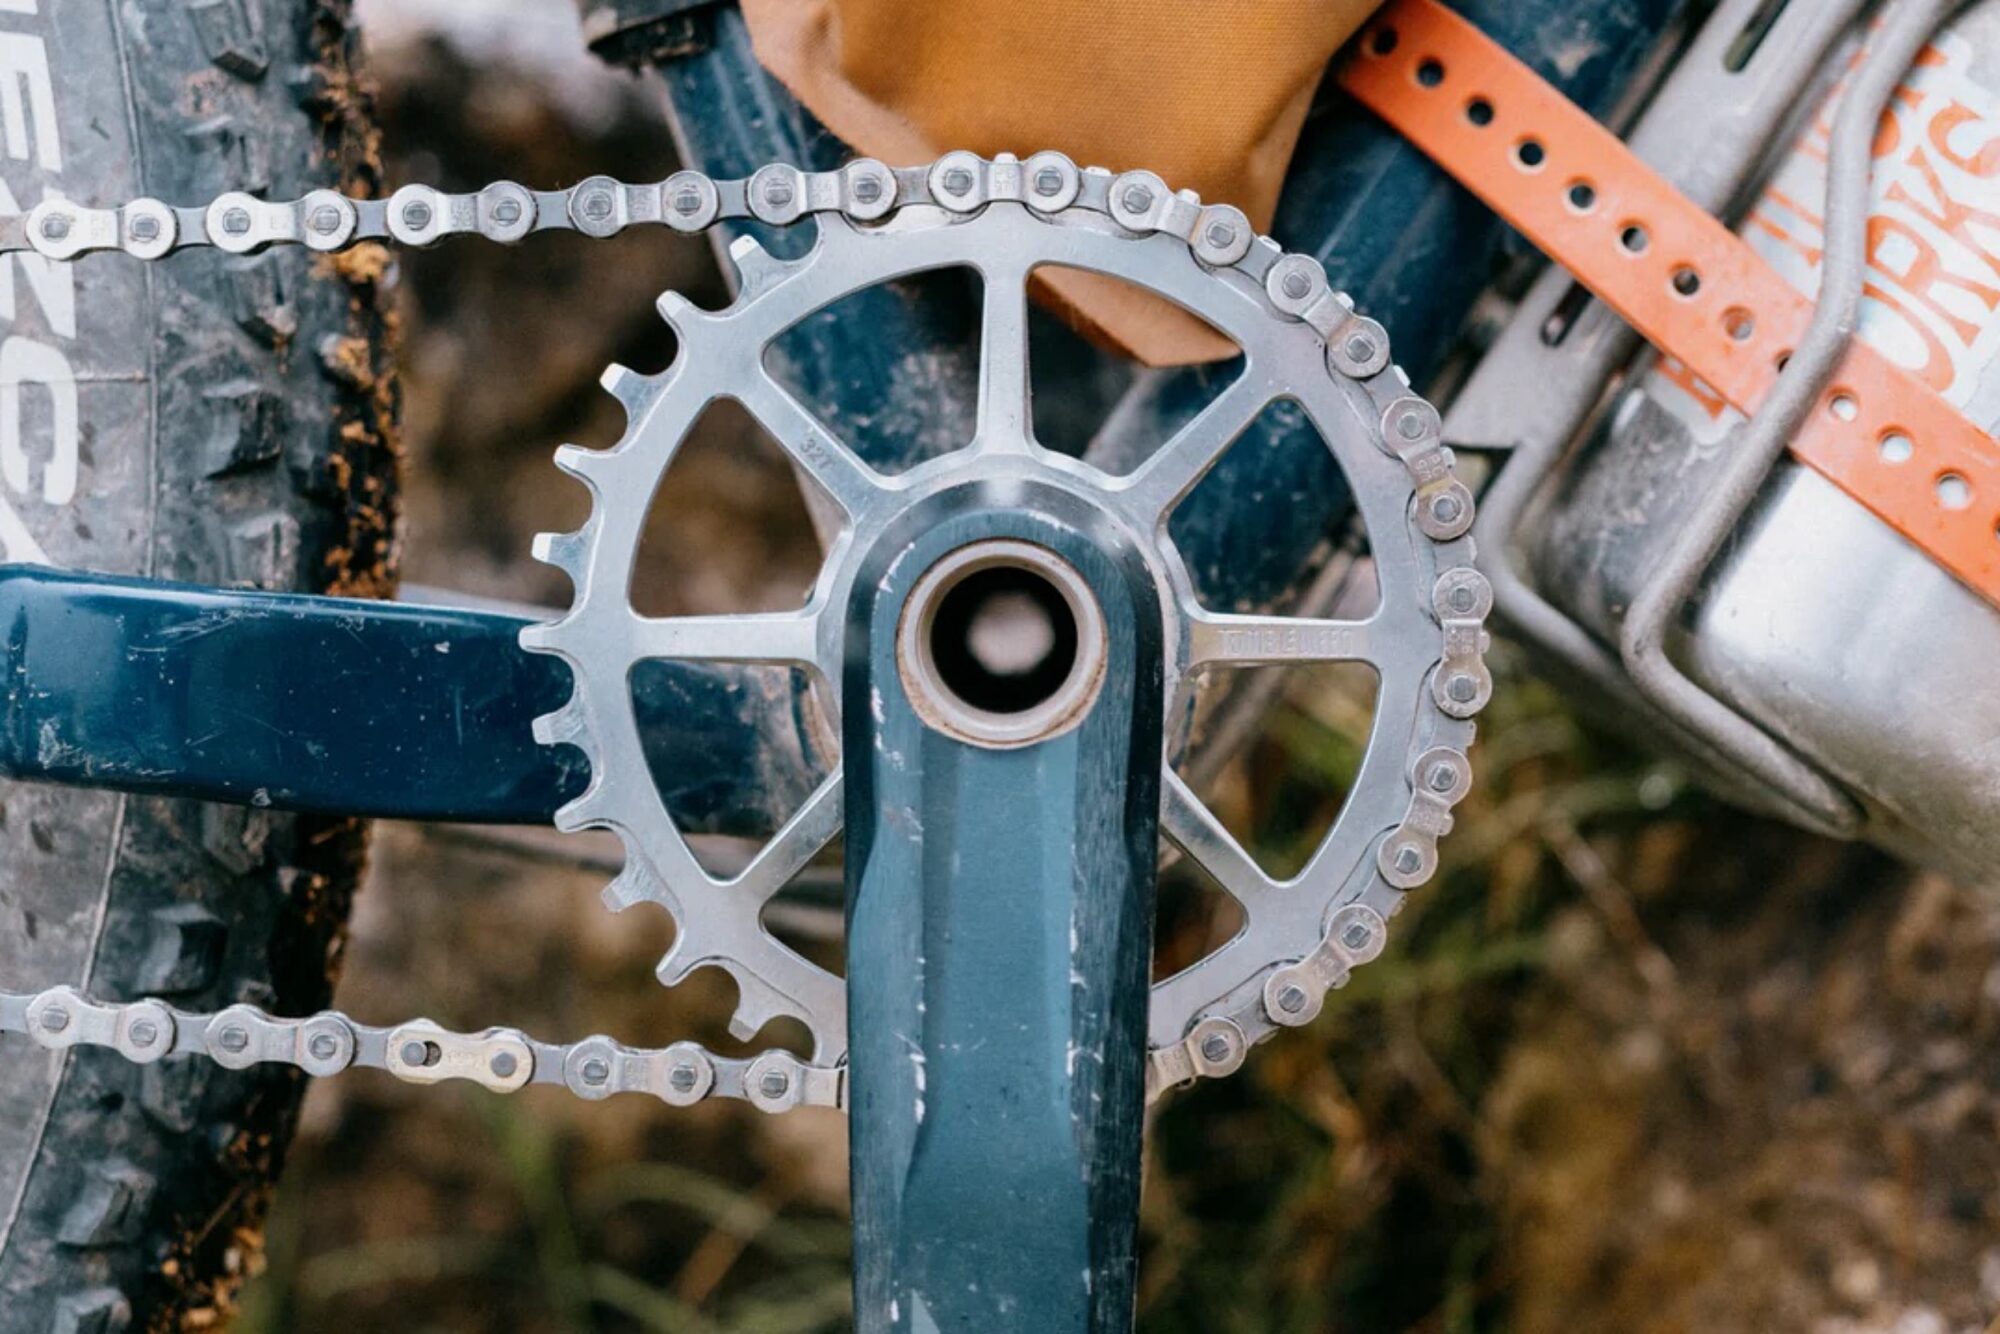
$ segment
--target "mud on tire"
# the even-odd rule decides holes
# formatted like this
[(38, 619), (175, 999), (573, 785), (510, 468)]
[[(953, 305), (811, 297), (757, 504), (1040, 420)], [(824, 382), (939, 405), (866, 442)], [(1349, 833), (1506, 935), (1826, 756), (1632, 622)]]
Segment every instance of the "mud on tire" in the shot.
[[(395, 493), (394, 404), (380, 294), (389, 272), (381, 252), (363, 249), (334, 261), (286, 251), (236, 258), (199, 250), (150, 266), (109, 254), (66, 268), (18, 255), (0, 278), (0, 427), (0, 523), (6, 559), (202, 583), (382, 595), (393, 581)], [(56, 1056), (12, 1038), (0, 1047), (0, 1334), (99, 1334), (208, 1324), (255, 1261), (258, 1228), (303, 1092), (297, 1072), (266, 1067), (236, 1074), (185, 1057), (142, 1068), (95, 1049)], [(147, 195), (184, 205), (236, 188), (287, 198), (324, 184), (372, 192), (376, 168), (344, 0), (19, 0), (0, 15), (0, 78), (22, 94), (0, 101), (0, 211), (25, 211), (51, 192), (96, 205)], [(203, 1011), (246, 1000), (289, 1015), (323, 1006), (362, 852), (361, 826), (236, 808), (0, 783), (0, 985), (23, 991), (69, 982), (110, 1000), (152, 996)]]

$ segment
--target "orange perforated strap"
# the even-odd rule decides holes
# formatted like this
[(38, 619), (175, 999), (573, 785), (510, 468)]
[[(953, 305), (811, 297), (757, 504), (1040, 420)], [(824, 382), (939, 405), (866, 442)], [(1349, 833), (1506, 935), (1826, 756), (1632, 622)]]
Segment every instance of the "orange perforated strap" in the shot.
[[(1811, 303), (1734, 233), (1685, 197), (1588, 115), (1472, 25), (1433, 0), (1394, 0), (1372, 22), (1341, 74), (1343, 84), (1569, 272), (1663, 352), (1679, 361), (1739, 411), (1754, 412), (1811, 319)], [(1993, 603), (2000, 606), (2000, 449), (1991, 438), (1925, 384), (1856, 339), (1792, 451)]]

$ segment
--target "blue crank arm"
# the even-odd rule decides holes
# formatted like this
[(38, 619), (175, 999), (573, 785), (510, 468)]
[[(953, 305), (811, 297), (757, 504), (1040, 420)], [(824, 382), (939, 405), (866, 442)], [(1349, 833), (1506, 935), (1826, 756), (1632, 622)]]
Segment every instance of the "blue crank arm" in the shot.
[[(0, 776), (302, 811), (433, 821), (542, 823), (586, 785), (589, 769), (579, 750), (537, 745), (530, 725), (571, 693), (567, 666), (517, 647), (522, 618), (481, 611), (181, 585), (22, 566), (0, 566)], [(633, 673), (635, 708), (655, 776), (673, 817), (689, 831), (766, 834), (823, 778), (829, 763), (811, 744), (802, 683), (778, 692), (731, 665), (649, 662)]]

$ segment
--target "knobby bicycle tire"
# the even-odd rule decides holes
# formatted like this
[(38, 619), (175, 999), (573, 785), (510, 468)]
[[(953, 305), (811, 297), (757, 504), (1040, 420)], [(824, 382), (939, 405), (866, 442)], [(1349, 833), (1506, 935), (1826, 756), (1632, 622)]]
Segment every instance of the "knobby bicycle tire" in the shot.
[[(396, 456), (383, 291), (392, 273), (378, 250), (329, 259), (281, 250), (238, 258), (200, 250), (147, 266), (110, 254), (62, 270), (27, 255), (0, 264), (0, 531), (10, 559), (211, 584), (383, 595), (393, 582)], [(10, 1038), (0, 1050), (0, 1334), (98, 1334), (204, 1325), (255, 1263), (257, 1231), (303, 1094), (298, 1072), (266, 1066), (235, 1074), (193, 1057), (134, 1067), (103, 1050), (55, 1055)], [(372, 193), (378, 168), (344, 0), (15, 0), (0, 20), (0, 112), (0, 211), (26, 211), (50, 192), (96, 204), (148, 195), (185, 205), (233, 188), (290, 198), (319, 185)], [(0, 783), (0, 980), (17, 990), (70, 982), (109, 999), (153, 995), (195, 1010), (249, 1001), (289, 1015), (325, 1004), (364, 844), (359, 822), (295, 818), (267, 810)]]

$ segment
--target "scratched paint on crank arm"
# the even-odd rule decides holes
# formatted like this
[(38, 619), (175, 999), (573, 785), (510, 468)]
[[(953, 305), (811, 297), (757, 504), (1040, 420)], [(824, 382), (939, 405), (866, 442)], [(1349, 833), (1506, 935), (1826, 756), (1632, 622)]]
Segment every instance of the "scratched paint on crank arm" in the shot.
[[(566, 667), (518, 648), (521, 618), (468, 610), (180, 585), (16, 566), (0, 568), (0, 773), (10, 778), (336, 814), (476, 823), (542, 823), (583, 789), (589, 774), (580, 751), (534, 743), (531, 720), (562, 703), (571, 688)], [(778, 700), (746, 683), (741, 669), (721, 664), (655, 663), (634, 678), (650, 764), (678, 818), (695, 831), (762, 834), (781, 816), (786, 801), (815, 786), (828, 767), (811, 740), (802, 688)]]
[[(1145, 564), (1102, 518), (1057, 494), (1028, 511), (1006, 508), (1001, 488), (942, 496), (878, 549), (856, 584), (850, 622), (867, 649), (848, 660), (847, 694), (875, 701), (846, 715), (848, 799), (850, 1091), (857, 1328), (919, 1331), (926, 1311), (939, 1329), (1030, 1329), (1056, 1334), (1128, 1328), (1132, 1317), (1146, 1054), (1146, 998), (1158, 839), (1163, 660), (1160, 608)], [(922, 571), (957, 546), (999, 538), (1033, 543), (1067, 561), (1103, 610), (1104, 684), (1080, 724), (1030, 745), (995, 750), (926, 725), (898, 668), (896, 627)]]

